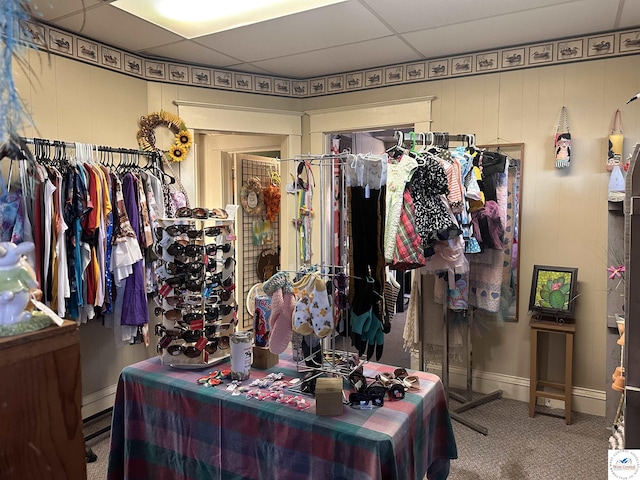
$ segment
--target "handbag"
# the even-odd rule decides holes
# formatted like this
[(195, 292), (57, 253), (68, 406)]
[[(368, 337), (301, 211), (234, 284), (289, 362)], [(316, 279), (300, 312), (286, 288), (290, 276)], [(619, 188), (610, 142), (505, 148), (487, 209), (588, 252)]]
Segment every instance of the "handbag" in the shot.
[(571, 136), (569, 130), (568, 117), (566, 107), (563, 106), (561, 109), (554, 141), (555, 159), (555, 167), (559, 169), (568, 168), (570, 164), (571, 146)]
[(621, 113), (619, 109), (617, 109), (614, 114), (611, 125), (610, 132), (608, 136), (608, 152), (606, 164), (606, 170), (610, 172), (614, 169), (615, 166), (621, 166), (622, 162), (623, 146), (623, 130), (622, 126)]

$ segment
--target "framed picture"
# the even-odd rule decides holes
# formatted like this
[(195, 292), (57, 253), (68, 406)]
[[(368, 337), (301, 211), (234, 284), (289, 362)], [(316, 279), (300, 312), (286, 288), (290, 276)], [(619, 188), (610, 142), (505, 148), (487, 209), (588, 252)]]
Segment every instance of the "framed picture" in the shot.
[(360, 88), (363, 86), (363, 72), (358, 73), (346, 74), (346, 86), (347, 90), (351, 89)]
[(492, 53), (478, 54), (476, 57), (476, 71), (480, 72), (483, 71), (496, 70), (498, 67), (498, 52), (490, 52)]
[(186, 66), (171, 64), (168, 65), (169, 73), (169, 79), (175, 81), (183, 82), (187, 83), (189, 80), (188, 73), (188, 69)]
[(588, 39), (588, 46), (587, 55), (588, 57), (609, 54), (613, 53), (614, 45), (614, 35), (606, 35), (608, 36), (592, 37)]
[(312, 79), (310, 82), (311, 87), (310, 88), (310, 93), (315, 95), (324, 94), (326, 90), (326, 79), (324, 78), (318, 78), (316, 79)]
[(419, 63), (408, 65), (406, 67), (406, 73), (405, 77), (408, 81), (424, 79), (426, 71), (426, 66), (424, 62), (423, 63)]
[(583, 41), (581, 40), (566, 41), (558, 43), (557, 52), (558, 50), (557, 56), (559, 61), (566, 60), (572, 60), (582, 58), (583, 54)]
[(553, 61), (553, 44), (545, 44), (541, 45), (533, 46), (529, 48), (529, 65), (540, 63), (544, 63)]
[(428, 63), (428, 77), (430, 78), (439, 77), (443, 77), (448, 75), (448, 60), (444, 60), (432, 61)]
[(73, 55), (73, 37), (67, 34), (56, 30), (50, 29), (50, 40), (49, 45), (52, 50), (62, 53)]
[(102, 56), (101, 55), (103, 65), (107, 66), (112, 68), (121, 69), (121, 54), (119, 51), (103, 47), (102, 46), (101, 50)]
[(165, 64), (161, 63), (145, 61), (145, 77), (150, 78), (161, 79), (165, 79)]
[(211, 85), (211, 77), (212, 79), (211, 71), (207, 69), (198, 68), (192, 67), (192, 81), (194, 84), (207, 85)]
[(79, 38), (77, 40), (77, 56), (86, 60), (98, 63), (98, 45), (92, 42), (89, 42)]
[(376, 69), (378, 70), (373, 70), (365, 72), (365, 84), (368, 86), (374, 86), (381, 85), (383, 78), (382, 73), (382, 69)]
[(255, 76), (255, 83), (254, 90), (261, 92), (271, 93), (272, 89), (272, 79), (269, 77)]
[(335, 76), (333, 77), (329, 77), (327, 81), (328, 85), (327, 86), (327, 91), (330, 92), (335, 92), (344, 90), (344, 77), (340, 76)]
[(292, 81), (292, 88), (293, 94), (299, 96), (303, 96), (307, 94), (308, 90), (308, 82), (306, 81)]
[(574, 316), (578, 269), (571, 267), (562, 267), (534, 265), (529, 307), (530, 310), (536, 313), (570, 318)]
[(452, 75), (467, 73), (472, 72), (472, 63), (473, 57), (469, 55), (470, 56), (458, 57), (452, 59)]
[(620, 36), (620, 40), (619, 51), (624, 52), (640, 50), (640, 31), (636, 31), (628, 33), (622, 33)]
[(141, 66), (142, 62), (139, 58), (124, 54), (124, 69), (126, 72), (138, 75), (142, 75), (142, 68)]
[(520, 48), (518, 49), (506, 50), (502, 51), (502, 68), (507, 68), (512, 67), (523, 66), (525, 63), (525, 48)]
[(289, 94), (290, 92), (290, 82), (289, 80), (281, 79), (276, 79), (274, 89), (275, 93), (284, 94)]
[(241, 74), (237, 74), (237, 73), (233, 76), (235, 76), (235, 88), (245, 90), (250, 90), (253, 88), (252, 85), (252, 79), (251, 75)]

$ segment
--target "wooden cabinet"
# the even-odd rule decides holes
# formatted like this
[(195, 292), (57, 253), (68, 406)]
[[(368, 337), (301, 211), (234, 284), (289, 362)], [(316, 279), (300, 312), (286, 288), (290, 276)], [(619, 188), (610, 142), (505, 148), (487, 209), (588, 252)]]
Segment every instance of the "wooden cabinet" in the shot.
[(34, 332), (0, 339), (0, 477), (4, 480), (25, 480), (30, 479), (49, 480), (86, 480), (85, 454), (81, 412), (81, 377), (79, 332), (75, 322), (65, 321), (62, 327), (54, 326)]

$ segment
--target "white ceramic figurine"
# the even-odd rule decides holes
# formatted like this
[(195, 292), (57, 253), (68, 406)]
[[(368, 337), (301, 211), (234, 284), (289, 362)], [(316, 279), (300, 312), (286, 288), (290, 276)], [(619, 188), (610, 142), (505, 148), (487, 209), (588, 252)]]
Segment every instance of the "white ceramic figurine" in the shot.
[(23, 256), (34, 249), (34, 243), (26, 242), (17, 245), (10, 242), (0, 242), (0, 325), (11, 325), (31, 318), (31, 312), (26, 310), (30, 300), (32, 290), (37, 289), (38, 285), (34, 270)]

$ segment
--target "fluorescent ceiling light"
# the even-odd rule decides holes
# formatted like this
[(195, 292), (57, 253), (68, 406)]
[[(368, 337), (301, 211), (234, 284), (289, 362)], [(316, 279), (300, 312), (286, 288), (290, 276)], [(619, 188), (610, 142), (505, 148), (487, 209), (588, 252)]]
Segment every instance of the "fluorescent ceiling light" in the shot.
[(188, 0), (117, 0), (110, 4), (114, 6), (183, 37), (189, 39), (253, 24), (342, 2), (346, 0)]

